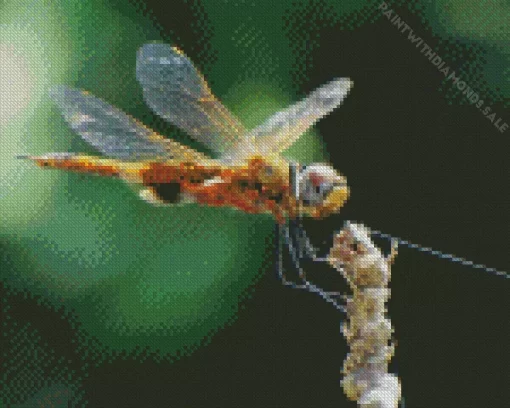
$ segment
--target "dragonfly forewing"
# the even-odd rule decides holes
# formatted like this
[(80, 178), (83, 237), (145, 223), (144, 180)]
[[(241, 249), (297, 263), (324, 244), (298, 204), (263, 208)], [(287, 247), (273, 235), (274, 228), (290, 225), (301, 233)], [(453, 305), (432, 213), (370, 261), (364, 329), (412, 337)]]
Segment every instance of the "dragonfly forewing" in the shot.
[(205, 79), (183, 52), (167, 44), (149, 43), (140, 48), (137, 55), (136, 76), (143, 89), (144, 98), (148, 106), (157, 114), (170, 122), (207, 147), (220, 154), (234, 147), (246, 131), (241, 123), (212, 93)]

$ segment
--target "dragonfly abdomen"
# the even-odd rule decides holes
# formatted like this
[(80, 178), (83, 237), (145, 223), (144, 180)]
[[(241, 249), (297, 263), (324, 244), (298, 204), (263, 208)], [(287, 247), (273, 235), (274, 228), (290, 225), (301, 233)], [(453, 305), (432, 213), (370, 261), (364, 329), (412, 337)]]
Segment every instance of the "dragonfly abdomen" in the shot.
[(105, 159), (100, 157), (83, 155), (71, 153), (49, 153), (41, 156), (19, 156), (19, 158), (32, 160), (34, 162), (40, 167), (45, 168), (51, 168), (75, 172), (82, 173), (113, 177), (119, 177), (120, 174), (117, 160), (113, 159)]

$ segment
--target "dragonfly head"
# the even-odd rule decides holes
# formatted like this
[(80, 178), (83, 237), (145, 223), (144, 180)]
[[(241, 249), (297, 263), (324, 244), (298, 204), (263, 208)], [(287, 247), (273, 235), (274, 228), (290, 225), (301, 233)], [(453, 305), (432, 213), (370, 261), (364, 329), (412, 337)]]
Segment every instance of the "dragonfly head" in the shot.
[(299, 176), (299, 198), (305, 212), (316, 218), (324, 218), (339, 211), (349, 196), (349, 190), (345, 178), (329, 165), (320, 163), (307, 165), (301, 172)]

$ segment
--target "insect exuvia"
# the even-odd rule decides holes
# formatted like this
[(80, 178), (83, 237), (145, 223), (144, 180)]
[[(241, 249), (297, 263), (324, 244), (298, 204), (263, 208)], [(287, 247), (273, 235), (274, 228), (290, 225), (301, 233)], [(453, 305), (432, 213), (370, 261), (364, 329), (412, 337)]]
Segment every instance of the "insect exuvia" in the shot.
[(84, 91), (63, 86), (54, 87), (49, 94), (59, 108), (70, 127), (108, 158), (70, 153), (54, 153), (25, 157), (33, 160), (40, 166), (121, 178), (137, 189), (140, 197), (151, 204), (170, 204), (194, 202), (214, 206), (228, 206), (252, 213), (271, 213), (280, 224), (299, 208), (300, 214), (320, 219), (340, 210), (349, 194), (346, 179), (329, 165), (321, 163), (308, 166), (300, 175), (300, 202), (296, 203), (289, 189), (288, 162), (279, 154), (294, 143), (310, 126), (337, 107), (347, 95), (353, 83), (348, 79), (342, 78), (334, 80), (318, 88), (304, 99), (272, 116), (259, 126), (249, 131), (212, 94), (204, 78), (182, 51), (167, 44), (149, 43), (139, 48), (136, 65), (137, 78), (142, 87), (145, 101), (153, 111), (217, 153), (219, 157), (214, 159), (172, 140), (164, 138), (121, 111)]
[(352, 290), (352, 296), (346, 296), (346, 316), (348, 321), (341, 329), (351, 349), (344, 362), (342, 386), (346, 395), (350, 400), (357, 401), (360, 406), (373, 406), (396, 407), (401, 399), (401, 385), (397, 376), (388, 372), (388, 365), (394, 353), (393, 328), (387, 313), (386, 305), (391, 293), (388, 286), (391, 278), (391, 266), (397, 254), (397, 242), (395, 241), (389, 256), (384, 256), (380, 250), (375, 246), (370, 237), (370, 230), (363, 225), (346, 222), (345, 226), (335, 237), (327, 259), (330, 265), (342, 273)]

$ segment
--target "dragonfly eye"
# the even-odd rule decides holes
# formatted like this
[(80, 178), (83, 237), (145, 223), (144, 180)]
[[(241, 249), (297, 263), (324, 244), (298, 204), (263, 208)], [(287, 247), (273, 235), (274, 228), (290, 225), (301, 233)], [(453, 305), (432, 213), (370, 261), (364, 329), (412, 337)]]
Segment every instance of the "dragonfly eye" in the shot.
[[(331, 166), (321, 163), (315, 163), (302, 168), (299, 177), (299, 181), (300, 199), (305, 206), (321, 206), (322, 216), (326, 216), (334, 212), (342, 205), (346, 198), (345, 190), (348, 189), (343, 179)], [(335, 194), (335, 189), (338, 190)]]

